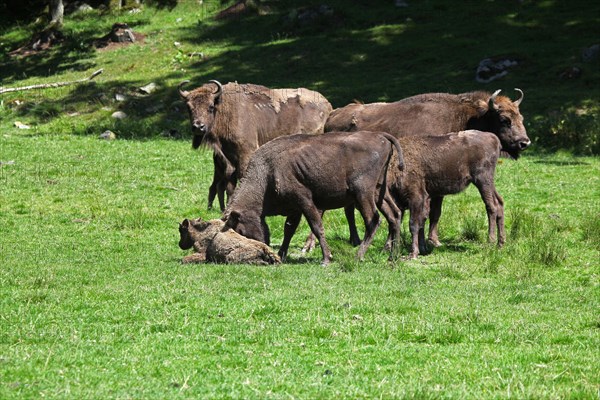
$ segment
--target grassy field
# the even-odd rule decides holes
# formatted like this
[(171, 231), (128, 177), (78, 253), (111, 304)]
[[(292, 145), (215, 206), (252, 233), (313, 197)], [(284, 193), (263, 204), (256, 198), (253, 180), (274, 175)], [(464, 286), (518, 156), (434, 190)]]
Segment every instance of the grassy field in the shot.
[[(270, 2), (270, 11), (218, 23), (211, 20), (220, 2), (204, 2), (202, 8), (190, 0), (171, 10), (146, 7), (140, 14), (110, 13), (66, 18), (67, 41), (62, 47), (20, 60), (2, 54), (0, 76), (5, 87), (82, 78), (102, 66), (105, 70), (95, 84), (1, 95), (0, 106), (0, 398), (599, 398), (600, 384), (600, 158), (573, 154), (598, 154), (599, 71), (596, 64), (579, 62), (579, 52), (597, 40), (598, 5), (552, 2), (493, 2), (452, 10), (441, 1), (411, 2), (408, 8), (394, 8), (391, 2), (331, 2), (337, 17), (325, 24), (304, 27), (286, 23), (291, 2)], [(210, 79), (317, 88), (338, 107), (358, 97), (365, 101), (390, 100), (425, 91), (460, 91), (522, 88), (526, 96), (522, 108), (534, 146), (518, 161), (500, 160), (496, 184), (506, 203), (508, 243), (501, 251), (485, 242), (486, 222), (485, 209), (474, 187), (445, 201), (440, 227), (442, 247), (416, 261), (389, 260), (382, 250), (387, 230), (384, 223), (363, 263), (354, 260), (355, 249), (346, 243), (347, 229), (342, 211), (327, 212), (324, 228), (334, 255), (332, 266), (321, 268), (319, 250), (307, 255), (299, 253), (309, 228), (303, 222), (291, 244), (289, 262), (277, 267), (182, 265), (176, 224), (186, 217), (219, 218), (218, 211), (206, 211), (206, 197), (212, 174), (211, 153), (191, 150), (185, 113), (177, 99), (175, 84), (186, 77), (198, 84)], [(503, 79), (486, 85), (476, 84), (472, 75), (483, 57), (516, 52), (528, 61)], [(147, 37), (143, 43), (104, 52), (89, 48), (90, 39), (104, 35), (115, 21), (126, 21)], [(0, 48), (11, 51), (31, 35), (32, 24), (5, 25), (0, 35)], [(275, 249), (282, 241), (283, 217), (269, 218)], [(556, 73), (573, 64), (584, 70), (580, 79), (560, 80)], [(160, 87), (150, 96), (138, 95), (136, 88), (153, 81)], [(117, 133), (119, 140), (105, 141), (96, 137), (107, 128)], [(184, 139), (162, 138), (162, 130), (177, 129)], [(127, 120), (114, 120), (109, 116), (118, 109), (128, 113)], [(192, 51), (204, 52), (204, 60), (187, 56)], [(126, 101), (114, 101), (115, 93), (126, 94)], [(18, 130), (15, 120), (32, 127)]]

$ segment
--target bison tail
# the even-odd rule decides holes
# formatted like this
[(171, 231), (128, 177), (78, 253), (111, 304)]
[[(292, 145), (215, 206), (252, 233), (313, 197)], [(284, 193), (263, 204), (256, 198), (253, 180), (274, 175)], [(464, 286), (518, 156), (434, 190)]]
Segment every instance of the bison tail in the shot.
[(390, 134), (384, 132), (383, 135), (386, 139), (390, 141), (391, 143), (396, 149), (398, 156), (398, 166), (401, 172), (402, 171), (403, 171), (405, 167), (403, 155), (402, 150), (400, 144), (397, 139), (397, 138)]

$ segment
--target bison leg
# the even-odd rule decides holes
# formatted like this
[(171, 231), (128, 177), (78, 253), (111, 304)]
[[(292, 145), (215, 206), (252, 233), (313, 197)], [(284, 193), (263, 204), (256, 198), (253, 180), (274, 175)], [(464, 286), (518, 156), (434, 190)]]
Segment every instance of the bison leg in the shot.
[(322, 265), (324, 266), (330, 263), (331, 259), (331, 253), (326, 242), (323, 228), (321, 214), (322, 216), (322, 211), (318, 210), (312, 202), (310, 193), (307, 193), (307, 197), (300, 197), (300, 205), (303, 214), (307, 220), (312, 232), (319, 241), (323, 256)]
[(498, 246), (501, 247), (504, 245), (506, 238), (504, 222), (504, 204), (503, 199), (499, 193), (494, 189), (498, 207), (497, 219), (498, 231)]
[(209, 210), (213, 208), (213, 203), (216, 196), (218, 192), (218, 186), (220, 181), (216, 176), (216, 171), (213, 177), (213, 181), (210, 186), (209, 188), (208, 201), (208, 208)]
[(345, 215), (347, 219), (349, 228), (349, 232), (350, 236), (349, 241), (354, 247), (359, 246), (361, 242), (357, 229), (356, 224), (354, 212), (355, 208), (354, 205), (349, 205), (344, 208)]
[(438, 223), (442, 212), (442, 208), (443, 196), (437, 196), (431, 198), (430, 202), (429, 225), (429, 240), (435, 248), (441, 246), (438, 236)]
[(388, 223), (388, 236), (385, 244), (384, 249), (388, 251), (393, 251), (399, 237), (399, 232), (400, 224), (402, 220), (403, 213), (395, 203), (390, 195), (386, 195), (382, 203), (378, 207), (386, 219)]
[[(315, 247), (316, 239), (315, 235), (311, 231), (307, 237), (305, 241), (305, 243), (302, 250), (302, 253), (310, 253)], [(325, 211), (323, 210), (322, 210), (320, 215), (322, 220)]]
[(481, 183), (475, 182), (475, 184), (479, 190), (482, 199), (485, 204), (488, 217), (488, 236), (489, 242), (496, 242), (496, 229), (498, 232), (498, 246), (502, 246), (505, 241), (504, 214), (503, 200), (495, 188), (493, 182), (483, 182)]
[[(225, 209), (225, 192), (227, 183), (225, 179), (221, 179), (217, 185), (217, 194), (219, 202), (220, 210), (223, 212)], [(209, 205), (212, 206), (212, 200)]]
[(290, 242), (298, 226), (301, 219), (302, 213), (297, 214), (289, 215), (286, 219), (284, 227), (284, 238), (278, 254), (282, 262), (285, 262), (287, 255)]
[(314, 235), (311, 230), (305, 241), (305, 243), (302, 250), (302, 253), (307, 253), (311, 252), (314, 248), (315, 247), (316, 239)]
[(418, 199), (414, 199), (409, 203), (410, 213), (409, 227), (411, 234), (412, 241), (411, 250), (409, 257), (411, 259), (416, 259), (419, 253), (424, 254), (426, 251), (424, 240), (424, 225), (426, 217), (428, 213), (426, 202), (422, 197)]
[(373, 239), (377, 229), (380, 223), (380, 219), (373, 196), (362, 196), (357, 199), (356, 205), (362, 215), (365, 225), (365, 235), (357, 254), (357, 258), (361, 260), (363, 259), (366, 252)]

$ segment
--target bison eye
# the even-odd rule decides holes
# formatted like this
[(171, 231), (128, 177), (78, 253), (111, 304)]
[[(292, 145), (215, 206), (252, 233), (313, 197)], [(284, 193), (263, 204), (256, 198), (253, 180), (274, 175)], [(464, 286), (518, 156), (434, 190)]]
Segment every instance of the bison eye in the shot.
[(501, 124), (507, 126), (511, 126), (512, 122), (510, 118), (505, 117), (501, 117), (500, 120)]
[(208, 110), (210, 113), (214, 113), (215, 111), (215, 106), (213, 105), (209, 105)]

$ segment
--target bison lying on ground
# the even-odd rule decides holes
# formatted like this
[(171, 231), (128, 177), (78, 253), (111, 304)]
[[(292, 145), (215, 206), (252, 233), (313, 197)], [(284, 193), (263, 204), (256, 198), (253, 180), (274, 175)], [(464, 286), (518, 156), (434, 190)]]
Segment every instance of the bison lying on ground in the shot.
[[(446, 195), (460, 193), (471, 183), (477, 187), (485, 204), (489, 223), (488, 235), (490, 241), (494, 241), (498, 231), (498, 245), (502, 246), (505, 241), (504, 216), (503, 200), (496, 190), (494, 182), (495, 169), (501, 146), (497, 137), (491, 133), (472, 130), (439, 136), (399, 138), (406, 166), (403, 172), (389, 168), (387, 178), (388, 190), (400, 209), (410, 209), (410, 230), (412, 237), (412, 246), (409, 258), (416, 258), (419, 253), (425, 252), (424, 222), (427, 217), (429, 199), (437, 198), (441, 199)], [(430, 213), (431, 227), (436, 228), (440, 213)], [(397, 227), (390, 227), (390, 239), (395, 240), (398, 233)], [(396, 155), (392, 155), (392, 162)], [(431, 239), (437, 241), (437, 237)]]
[(179, 247), (184, 250), (194, 247), (196, 253), (183, 258), (182, 263), (199, 263), (203, 262), (256, 264), (263, 265), (281, 263), (280, 258), (265, 244), (242, 236), (231, 229), (225, 228), (225, 223), (221, 220), (204, 221), (199, 218), (195, 220), (185, 219), (179, 226), (180, 238)]
[[(381, 207), (384, 199), (388, 195), (385, 179), (388, 168), (403, 169), (402, 152), (397, 140), (387, 133), (362, 132), (351, 133), (335, 132), (324, 135), (294, 135), (275, 139), (259, 148), (252, 157), (246, 173), (225, 211), (226, 224), (244, 236), (269, 244), (270, 236), (264, 217), (271, 215), (287, 215), (284, 230), (284, 239), (279, 252), (281, 259), (285, 261), (290, 241), (303, 215), (305, 216), (312, 231), (319, 240), (323, 256), (323, 265), (329, 263), (331, 255), (325, 239), (321, 216), (322, 210), (340, 208), (352, 204), (356, 205), (365, 222), (365, 236), (357, 256), (362, 258), (372, 240), (379, 222), (378, 207), (391, 225), (399, 223), (388, 210)], [(397, 155), (395, 164), (389, 164), (392, 148), (396, 148)]]
[[(294, 89), (271, 89), (260, 85), (229, 83), (223, 86), (217, 81), (213, 80), (191, 91), (183, 91), (181, 86), (189, 81), (184, 81), (179, 86), (179, 94), (187, 102), (193, 134), (193, 147), (197, 148), (203, 143), (212, 147), (221, 165), (215, 164), (215, 168), (229, 165), (233, 168), (223, 174), (228, 183), (235, 187), (236, 179), (242, 178), (251, 155), (260, 146), (276, 137), (300, 133), (315, 134), (323, 133), (325, 123), (332, 109), (331, 105), (324, 96), (317, 92), (302, 88)], [(231, 175), (236, 171), (236, 177)]]
[[(519, 109), (524, 96), (520, 89), (516, 89), (521, 95), (518, 100), (512, 101), (508, 97), (499, 95), (500, 89), (492, 94), (480, 91), (459, 94), (431, 93), (418, 95), (390, 103), (352, 104), (332, 111), (325, 127), (325, 131), (349, 131), (368, 130), (389, 132), (397, 137), (412, 136), (439, 135), (471, 129), (495, 133), (502, 145), (502, 151), (515, 159), (532, 143), (527, 135)], [(432, 196), (430, 204), (430, 238), (435, 246), (439, 246), (436, 221), (441, 213), (442, 205), (442, 198)], [(354, 244), (357, 240), (357, 236), (350, 239)], [(306, 245), (310, 246), (310, 238)]]

